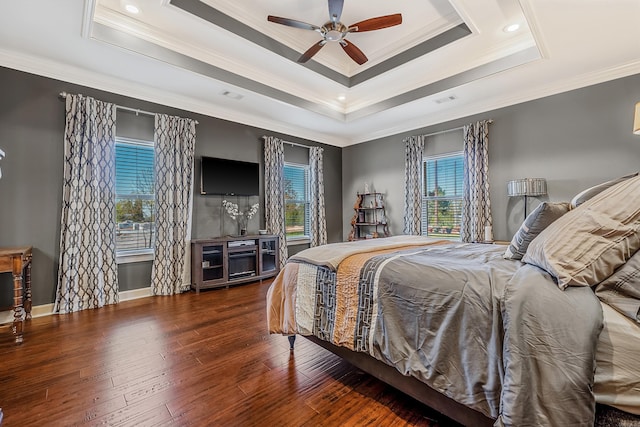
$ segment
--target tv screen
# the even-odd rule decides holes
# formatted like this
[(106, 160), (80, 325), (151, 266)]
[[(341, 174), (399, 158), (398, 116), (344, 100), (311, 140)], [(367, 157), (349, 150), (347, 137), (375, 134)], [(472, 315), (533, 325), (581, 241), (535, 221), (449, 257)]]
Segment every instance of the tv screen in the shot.
[(210, 157), (201, 157), (201, 194), (206, 195), (237, 195), (248, 196), (259, 195), (259, 164), (255, 163)]

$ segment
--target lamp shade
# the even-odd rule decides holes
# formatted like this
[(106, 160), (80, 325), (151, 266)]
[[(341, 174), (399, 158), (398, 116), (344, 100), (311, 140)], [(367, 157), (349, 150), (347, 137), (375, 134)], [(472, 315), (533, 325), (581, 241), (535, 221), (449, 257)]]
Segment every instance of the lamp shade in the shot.
[(509, 181), (507, 187), (508, 196), (535, 196), (546, 195), (547, 193), (546, 179), (542, 178), (526, 178), (522, 179), (518, 179)]
[(640, 102), (638, 102), (635, 107), (634, 124), (633, 129), (633, 133), (637, 135), (640, 135)]

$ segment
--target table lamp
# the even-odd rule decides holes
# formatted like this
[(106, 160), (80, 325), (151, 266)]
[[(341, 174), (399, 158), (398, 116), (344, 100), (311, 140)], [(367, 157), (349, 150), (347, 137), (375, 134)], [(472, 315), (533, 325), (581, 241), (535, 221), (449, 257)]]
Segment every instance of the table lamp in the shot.
[(526, 220), (527, 214), (527, 197), (546, 195), (547, 193), (546, 179), (542, 178), (525, 178), (523, 179), (518, 179), (509, 181), (507, 187), (509, 197), (520, 196), (524, 196), (524, 217)]

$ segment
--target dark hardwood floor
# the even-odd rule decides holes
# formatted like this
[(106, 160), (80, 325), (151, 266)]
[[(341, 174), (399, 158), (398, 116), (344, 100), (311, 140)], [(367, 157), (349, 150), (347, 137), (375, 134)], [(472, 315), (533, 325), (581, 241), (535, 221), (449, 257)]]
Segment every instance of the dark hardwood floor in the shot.
[(68, 315), (36, 318), (26, 323), (24, 344), (15, 346), (8, 324), (0, 326), (0, 406), (5, 414), (2, 427), (99, 425), (120, 426), (412, 426), (447, 426), (453, 424), (425, 406), (371, 377), (306, 339), (298, 338), (295, 351), (290, 353), (286, 337), (269, 335), (266, 329), (265, 298), (269, 281), (235, 287), (167, 297), (150, 297)]

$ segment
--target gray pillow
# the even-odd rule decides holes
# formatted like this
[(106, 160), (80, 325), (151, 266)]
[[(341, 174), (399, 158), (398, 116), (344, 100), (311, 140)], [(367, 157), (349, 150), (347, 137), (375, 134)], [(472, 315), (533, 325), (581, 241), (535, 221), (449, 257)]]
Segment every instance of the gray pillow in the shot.
[(638, 172), (628, 175), (612, 180), (608, 181), (586, 189), (574, 196), (571, 202), (571, 209), (575, 208), (589, 199), (603, 191), (623, 181), (633, 177), (638, 176)]
[(560, 202), (556, 203), (548, 202), (542, 202), (534, 211), (529, 214), (512, 239), (504, 255), (504, 259), (520, 260), (524, 256), (531, 241), (541, 232), (556, 220), (569, 211), (570, 207), (569, 202)]
[(563, 290), (568, 286), (592, 286), (600, 283), (626, 262), (640, 247), (640, 175), (625, 180), (605, 190), (593, 197), (577, 208), (571, 210), (546, 228), (531, 242), (522, 261), (539, 267), (550, 273), (557, 281), (558, 286)]

